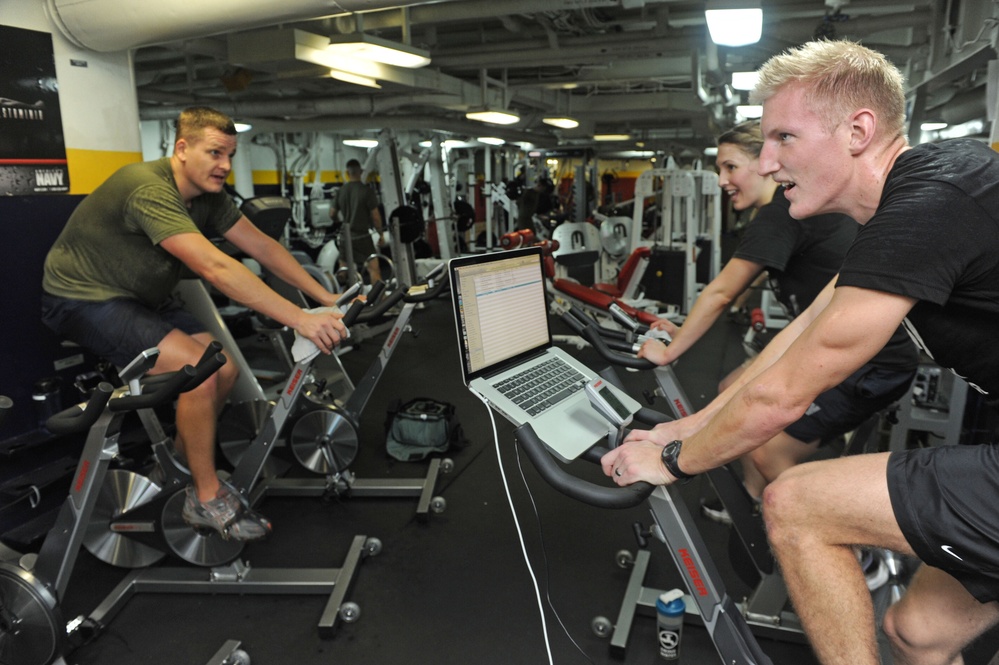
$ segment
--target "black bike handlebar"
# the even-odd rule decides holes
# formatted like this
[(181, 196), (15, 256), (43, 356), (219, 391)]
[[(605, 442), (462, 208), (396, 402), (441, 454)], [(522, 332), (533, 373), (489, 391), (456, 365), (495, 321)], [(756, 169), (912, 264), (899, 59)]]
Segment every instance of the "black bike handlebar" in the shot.
[[(186, 392), (197, 387), (227, 362), (227, 358), (222, 354), (223, 346), (219, 341), (213, 340), (207, 346), (195, 367), (196, 373), (188, 385), (184, 386), (179, 392)], [(141, 382), (143, 392), (155, 390), (172, 379), (172, 373), (168, 373), (144, 377)]]
[[(179, 392), (187, 392), (196, 388), (202, 384), (206, 379), (220, 369), (227, 361), (226, 357), (221, 351), (221, 344), (217, 345), (220, 350), (211, 355), (205, 354), (195, 368), (195, 373), (189, 383), (185, 385)], [(217, 341), (211, 344), (217, 344)]]
[[(365, 322), (379, 318), (392, 307), (404, 298), (406, 294), (406, 290), (396, 290), (372, 306), (361, 309), (355, 319), (355, 322)], [(369, 303), (373, 302), (369, 295)]]
[(387, 288), (385, 283), (382, 281), (377, 281), (371, 288), (367, 296), (367, 302), (372, 305), (376, 304), (379, 299)]
[(592, 325), (584, 328), (581, 334), (585, 340), (589, 342), (605, 360), (614, 364), (630, 368), (642, 370), (654, 369), (657, 365), (650, 360), (612, 350), (610, 349), (605, 341), (598, 331)]
[[(655, 369), (656, 364), (649, 360), (637, 357), (630, 353), (623, 353), (611, 349), (604, 337), (599, 326), (592, 322), (584, 321), (570, 310), (561, 314), (561, 319), (579, 335), (589, 342), (604, 359), (613, 364), (641, 370)], [(622, 345), (619, 339), (610, 342), (623, 350), (631, 351), (631, 344)]]
[[(186, 390), (188, 385), (192, 384), (198, 373), (192, 366), (186, 365), (179, 370), (170, 374), (169, 378), (153, 386), (147, 386), (147, 391), (139, 395), (127, 395), (111, 401), (107, 406), (111, 411), (120, 412), (149, 408), (154, 408), (174, 399), (178, 395)], [(214, 362), (205, 364), (214, 365)], [(218, 370), (215, 366), (212, 371)]]
[(610, 487), (592, 483), (569, 473), (554, 460), (529, 423), (516, 428), (515, 437), (517, 442), (525, 452), (543, 479), (558, 491), (574, 499), (593, 506), (614, 509), (625, 509), (635, 507), (645, 501), (654, 490), (655, 486), (641, 481), (624, 487)]
[(114, 391), (113, 387), (110, 383), (102, 381), (97, 386), (87, 403), (81, 409), (81, 405), (75, 405), (51, 416), (45, 421), (45, 428), (54, 434), (67, 434), (87, 430), (98, 420)]
[(344, 325), (348, 327), (354, 323), (361, 311), (365, 306), (367, 302), (360, 300), (354, 300), (350, 305), (341, 320)]
[(445, 273), (443, 277), (431, 288), (418, 293), (411, 293), (407, 291), (402, 299), (408, 303), (414, 303), (428, 301), (437, 298), (449, 286), (449, 275)]

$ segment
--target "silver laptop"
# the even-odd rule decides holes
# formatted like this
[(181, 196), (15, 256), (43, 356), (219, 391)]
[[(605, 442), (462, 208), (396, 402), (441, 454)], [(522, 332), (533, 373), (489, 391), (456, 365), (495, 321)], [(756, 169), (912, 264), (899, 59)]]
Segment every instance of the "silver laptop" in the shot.
[[(532, 248), (460, 257), (449, 261), (450, 282), (464, 382), (468, 388), (482, 397), (498, 412), (516, 425), (530, 423), (539, 437), (563, 461), (570, 461), (595, 444), (606, 439), (610, 425), (590, 404), (582, 387), (597, 374), (560, 348), (553, 346), (548, 317), (541, 249)], [(615, 388), (615, 393), (632, 413), (640, 408), (639, 403)]]

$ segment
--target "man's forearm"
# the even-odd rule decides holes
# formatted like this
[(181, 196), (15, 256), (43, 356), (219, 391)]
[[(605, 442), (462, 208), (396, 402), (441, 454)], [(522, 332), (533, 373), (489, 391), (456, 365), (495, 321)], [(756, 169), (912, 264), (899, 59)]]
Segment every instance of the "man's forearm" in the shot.
[(295, 328), (299, 325), (302, 313), (302, 309), (276, 293), (240, 262), (227, 257), (228, 261), (217, 264), (210, 270), (204, 271), (199, 275), (228, 297), (285, 325)]
[(311, 276), (293, 256), (278, 243), (274, 241), (276, 247), (272, 246), (255, 258), (274, 275), (288, 284), (300, 290), (315, 301), (324, 305), (332, 305), (335, 300), (335, 294), (331, 294)]

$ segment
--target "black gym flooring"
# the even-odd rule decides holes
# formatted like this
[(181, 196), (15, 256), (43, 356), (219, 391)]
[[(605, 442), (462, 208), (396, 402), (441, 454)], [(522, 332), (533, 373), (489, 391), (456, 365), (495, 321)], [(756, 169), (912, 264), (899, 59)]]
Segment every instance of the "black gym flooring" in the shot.
[[(546, 629), (554, 664), (652, 663), (657, 659), (654, 617), (637, 617), (624, 658), (609, 653), (608, 640), (595, 635), (590, 624), (597, 615), (615, 620), (630, 572), (616, 563), (619, 550), (637, 551), (633, 523), (649, 524), (647, 509), (601, 510), (572, 501), (546, 486), (525, 458), (519, 467), (509, 423), (496, 421), (503, 466), (543, 603), (545, 628), (502, 483), (488, 411), (461, 384), (450, 301), (441, 299), (414, 313), (412, 328), (398, 347), (362, 417), (363, 446), (353, 467), (359, 478), (414, 477), (425, 475), (428, 463), (400, 463), (384, 453), (384, 419), (389, 404), (397, 398), (430, 397), (453, 403), (471, 444), (449, 454), (455, 469), (440, 478), (437, 494), (446, 498), (446, 510), (424, 522), (415, 519), (415, 498), (265, 498), (259, 508), (276, 524), (272, 540), (247, 547), (244, 558), (254, 567), (339, 567), (355, 535), (379, 538), (382, 552), (364, 559), (348, 599), (361, 608), (357, 622), (340, 624), (333, 637), (320, 637), (316, 625), (325, 603), (320, 595), (196, 595), (138, 594), (95, 640), (72, 653), (66, 662), (81, 665), (199, 665), (207, 662), (227, 640), (238, 640), (255, 665), (384, 664), (546, 664)], [(739, 341), (743, 329), (723, 319), (679, 364), (676, 371), (692, 401), (699, 407), (712, 398), (719, 378), (744, 358)], [(103, 563), (82, 551), (64, 603), (66, 618), (89, 613), (128, 572)], [(698, 499), (713, 496), (707, 482), (697, 479), (682, 488), (732, 596), (740, 598), (750, 590), (728, 564), (728, 528), (699, 517)], [(688, 623), (683, 635), (682, 662), (692, 664), (720, 662), (703, 627)], [(807, 645), (761, 638), (761, 645), (775, 664), (804, 665), (816, 662)], [(666, 590), (680, 581), (660, 543), (651, 542), (652, 563), (646, 584)], [(377, 336), (341, 357), (349, 376), (360, 377), (378, 352), (383, 339)], [(603, 480), (598, 467), (578, 460), (570, 469), (597, 482)], [(629, 372), (624, 381), (637, 392), (650, 386), (648, 378)], [(571, 351), (599, 370), (603, 365), (591, 351)], [(968, 665), (987, 662), (988, 657), (969, 655)]]

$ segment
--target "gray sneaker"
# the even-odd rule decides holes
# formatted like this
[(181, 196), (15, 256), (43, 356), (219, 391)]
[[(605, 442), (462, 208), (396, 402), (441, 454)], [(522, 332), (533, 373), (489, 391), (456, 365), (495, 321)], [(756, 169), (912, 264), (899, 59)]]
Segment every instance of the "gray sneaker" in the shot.
[(267, 538), (272, 530), (271, 523), (261, 515), (250, 509), (241, 496), (231, 485), (223, 481), (214, 499), (207, 502), (200, 502), (193, 486), (187, 486), (182, 514), (186, 524), (196, 528), (206, 528), (218, 532), (223, 539), (248, 542)]

